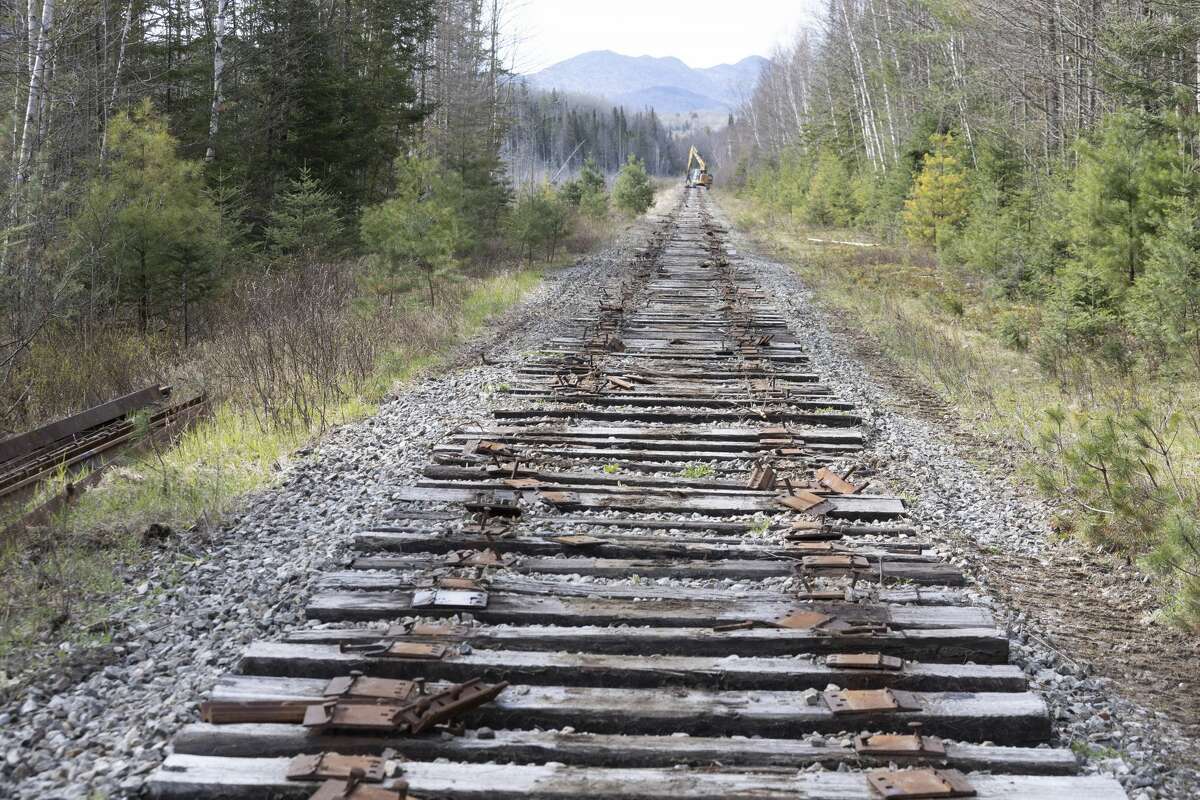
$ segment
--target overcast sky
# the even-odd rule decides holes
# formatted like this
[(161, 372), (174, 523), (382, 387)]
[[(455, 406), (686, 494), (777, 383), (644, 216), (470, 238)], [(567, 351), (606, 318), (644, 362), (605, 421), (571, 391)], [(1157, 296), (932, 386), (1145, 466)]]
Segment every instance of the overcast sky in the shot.
[(790, 37), (802, 23), (811, 21), (810, 13), (823, 0), (511, 0), (510, 27), (519, 38), (515, 48), (515, 70), (526, 74), (590, 50), (612, 50), (626, 55), (676, 56), (692, 67), (708, 67), (723, 63), (732, 63), (750, 55), (768, 55), (773, 45)]

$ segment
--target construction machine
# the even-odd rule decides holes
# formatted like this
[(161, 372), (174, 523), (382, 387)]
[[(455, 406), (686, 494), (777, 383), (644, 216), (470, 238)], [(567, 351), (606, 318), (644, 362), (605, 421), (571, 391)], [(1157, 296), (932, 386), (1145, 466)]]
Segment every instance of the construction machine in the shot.
[(689, 188), (696, 187), (711, 188), (714, 179), (707, 169), (706, 163), (694, 145), (690, 149), (685, 182), (685, 186)]

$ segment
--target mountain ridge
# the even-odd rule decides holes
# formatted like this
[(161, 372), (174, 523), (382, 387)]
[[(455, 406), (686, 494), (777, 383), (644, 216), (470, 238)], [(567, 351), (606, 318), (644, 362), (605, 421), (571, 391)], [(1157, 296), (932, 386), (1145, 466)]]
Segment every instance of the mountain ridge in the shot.
[(586, 94), (605, 98), (621, 105), (636, 107), (650, 106), (663, 113), (683, 113), (695, 111), (730, 111), (753, 86), (766, 59), (759, 56), (749, 56), (733, 64), (721, 64), (706, 68), (692, 68), (677, 57), (627, 56), (611, 50), (596, 50), (577, 55), (527, 76), (529, 83), (536, 88)]

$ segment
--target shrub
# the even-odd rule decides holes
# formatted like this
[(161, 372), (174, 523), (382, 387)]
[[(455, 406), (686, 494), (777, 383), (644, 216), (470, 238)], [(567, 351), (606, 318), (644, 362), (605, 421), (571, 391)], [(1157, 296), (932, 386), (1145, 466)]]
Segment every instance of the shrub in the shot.
[(636, 216), (644, 213), (653, 205), (655, 192), (641, 159), (631, 154), (619, 173), (613, 189), (613, 200), (617, 207), (631, 216)]
[(960, 163), (953, 137), (949, 134), (934, 134), (930, 139), (933, 149), (923, 157), (922, 168), (904, 205), (903, 217), (906, 235), (915, 243), (937, 245), (955, 227), (965, 220), (967, 213), (967, 196), (966, 177)]

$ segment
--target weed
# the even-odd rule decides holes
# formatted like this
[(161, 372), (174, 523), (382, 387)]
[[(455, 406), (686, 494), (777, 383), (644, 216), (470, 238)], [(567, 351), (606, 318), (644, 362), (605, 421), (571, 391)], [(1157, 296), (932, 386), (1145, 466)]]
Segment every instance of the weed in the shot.
[(620, 468), (618, 464), (614, 463), (605, 464), (602, 468), (604, 473), (610, 475), (616, 474)]
[(680, 477), (691, 479), (698, 479), (710, 477), (714, 474), (714, 468), (708, 464), (690, 464), (676, 474)]

